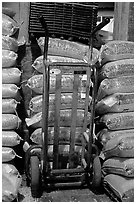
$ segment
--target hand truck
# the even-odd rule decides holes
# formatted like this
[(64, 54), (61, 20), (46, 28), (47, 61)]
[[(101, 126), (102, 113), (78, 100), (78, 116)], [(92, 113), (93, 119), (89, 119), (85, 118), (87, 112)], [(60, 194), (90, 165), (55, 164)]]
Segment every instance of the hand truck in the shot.
[[(45, 67), (43, 74), (43, 97), (42, 120), (42, 145), (33, 145), (27, 150), (26, 155), (26, 175), (29, 180), (30, 178), (31, 192), (32, 196), (35, 198), (41, 197), (43, 190), (50, 188), (58, 187), (83, 186), (87, 184), (94, 188), (98, 188), (101, 183), (101, 164), (99, 159), (97, 146), (94, 143), (93, 137), (94, 129), (95, 106), (95, 102), (97, 90), (97, 66), (91, 62), (93, 43), (93, 38), (94, 34), (108, 23), (109, 23), (109, 19), (106, 19), (94, 29), (91, 35), (89, 45), (90, 43), (90, 52), (91, 54), (89, 63), (51, 63), (51, 64), (47, 62), (48, 46), (48, 42), (49, 38), (47, 25), (42, 15), (39, 19), (42, 25), (45, 30), (45, 38), (43, 58), (44, 67)], [(61, 94), (63, 91), (61, 88), (61, 79), (63, 74), (72, 72), (73, 78), (73, 87), (72, 92), (73, 96), (71, 108), (71, 119), (69, 120), (63, 118), (63, 122), (60, 115), (61, 109)], [(56, 87), (54, 92), (55, 96), (54, 115), (54, 138), (52, 142), (49, 142), (48, 128), (50, 124), (48, 120), (49, 114), (49, 106), (50, 84), (50, 74), (54, 68), (61, 71), (56, 75)], [(78, 95), (79, 91), (78, 89), (80, 81), (79, 78), (80, 75), (86, 75), (85, 93), (85, 99), (84, 104), (81, 109), (84, 110), (84, 117), (82, 121), (79, 125), (77, 121), (78, 105)], [(88, 110), (89, 104), (90, 84), (90, 80), (92, 80), (92, 98), (90, 115), (89, 122), (89, 139), (88, 143), (86, 143), (83, 136), (88, 126)], [(59, 141), (60, 133), (60, 126), (70, 127), (69, 141)], [(75, 137), (76, 131), (77, 126), (81, 127), (80, 137), (80, 141)], [(65, 148), (61, 149), (62, 146), (67, 146), (68, 151), (65, 151)], [(52, 154), (49, 153), (49, 147), (52, 147)]]

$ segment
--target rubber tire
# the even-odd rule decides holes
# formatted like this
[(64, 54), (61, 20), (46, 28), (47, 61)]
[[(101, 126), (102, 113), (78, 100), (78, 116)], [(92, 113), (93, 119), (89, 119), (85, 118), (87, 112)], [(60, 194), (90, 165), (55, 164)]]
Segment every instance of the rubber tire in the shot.
[(42, 193), (41, 182), (41, 175), (39, 165), (39, 158), (36, 156), (31, 156), (30, 159), (30, 168), (31, 172), (30, 170), (31, 176), (31, 194), (33, 198), (37, 198), (41, 197)]
[(93, 161), (93, 171), (92, 186), (93, 188), (97, 188), (100, 187), (101, 183), (101, 179), (102, 175), (101, 170), (101, 164), (100, 160), (98, 156), (96, 156)]

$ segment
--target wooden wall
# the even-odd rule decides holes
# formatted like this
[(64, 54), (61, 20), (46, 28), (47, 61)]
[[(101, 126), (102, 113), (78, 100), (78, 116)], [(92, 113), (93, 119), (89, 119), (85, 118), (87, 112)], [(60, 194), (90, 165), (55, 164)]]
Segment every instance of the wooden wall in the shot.
[(114, 40), (125, 40), (134, 41), (134, 2), (117, 2), (115, 3), (114, 12), (114, 27), (113, 36)]

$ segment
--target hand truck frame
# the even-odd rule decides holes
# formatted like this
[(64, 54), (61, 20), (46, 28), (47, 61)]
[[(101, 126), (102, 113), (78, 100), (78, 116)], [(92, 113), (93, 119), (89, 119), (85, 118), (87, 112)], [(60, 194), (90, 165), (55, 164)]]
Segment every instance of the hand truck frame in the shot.
[[(48, 46), (48, 42), (49, 38), (47, 25), (42, 15), (38, 17), (45, 31), (45, 38), (43, 58), (43, 63), (45, 68), (43, 74), (43, 96), (42, 119), (42, 145), (33, 145), (27, 150), (26, 155), (26, 176), (30, 179), (31, 187), (31, 192), (33, 197), (37, 198), (41, 196), (43, 191), (43, 183), (44, 185), (44, 189), (55, 187), (72, 186), (76, 186), (88, 184), (94, 188), (98, 188), (101, 183), (101, 164), (99, 159), (97, 146), (93, 142), (94, 125), (95, 109), (95, 102), (97, 91), (97, 66), (90, 61), (89, 63), (51, 63), (51, 64), (47, 62)], [(61, 78), (64, 71), (72, 72), (74, 76), (73, 87), (73, 100), (71, 110), (71, 121), (67, 121), (66, 126), (70, 126), (70, 131), (69, 152), (65, 158), (67, 158), (68, 165), (65, 166), (65, 168), (60, 167), (59, 163), (62, 159), (64, 155), (59, 155), (59, 145), (67, 145), (67, 142), (59, 142), (59, 132), (61, 124), (60, 119), (61, 101)], [(84, 119), (82, 125), (82, 129), (81, 136), (82, 134), (81, 147), (81, 155), (80, 166), (75, 168), (73, 158), (77, 158), (75, 154), (75, 145), (79, 145), (75, 140), (76, 123), (78, 106), (78, 96), (79, 74), (87, 75), (86, 86), (86, 95), (84, 107)], [(60, 73), (56, 75), (56, 80), (54, 118), (54, 140), (52, 144), (49, 144), (48, 139), (48, 131), (49, 123), (48, 119), (49, 115), (50, 74), (53, 67), (60, 69)], [(90, 81), (92, 79), (92, 93), (91, 112), (89, 132), (89, 140), (87, 144), (85, 141), (83, 135), (87, 128), (87, 116), (89, 103)], [(108, 23), (109, 23), (109, 19), (105, 19), (104, 21), (95, 28), (91, 34), (89, 43), (90, 47), (91, 54), (90, 59), (92, 59), (93, 43), (93, 38), (94, 34)], [(53, 145), (52, 166), (51, 168), (50, 164), (48, 149), (49, 145)]]

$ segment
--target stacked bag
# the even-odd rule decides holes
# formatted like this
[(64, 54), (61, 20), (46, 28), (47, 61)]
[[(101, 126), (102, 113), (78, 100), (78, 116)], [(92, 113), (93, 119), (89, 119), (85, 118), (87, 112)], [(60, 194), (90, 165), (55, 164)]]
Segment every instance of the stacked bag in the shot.
[(103, 182), (104, 188), (115, 198), (119, 201), (126, 202), (130, 202), (134, 201), (134, 43), (127, 41), (110, 41), (101, 48), (100, 54), (101, 66), (99, 72), (99, 84), (97, 97), (96, 110), (96, 114), (98, 118), (96, 123), (97, 125), (97, 138), (102, 146), (101, 158), (103, 159), (102, 166), (102, 172), (104, 177)]
[[(28, 80), (26, 85), (32, 90), (33, 94), (29, 104), (30, 116), (29, 118), (26, 118), (26, 122), (27, 126), (32, 128), (32, 133), (30, 137), (31, 141), (36, 144), (42, 144), (42, 103), (43, 97), (42, 99), (43, 89), (43, 68), (44, 70), (43, 61), (43, 55), (35, 59), (32, 65), (34, 69), (34, 75)], [(56, 62), (74, 62), (78, 63), (87, 61), (88, 56), (88, 46), (82, 45), (78, 43), (68, 41), (55, 38), (49, 38), (48, 55), (47, 60), (49, 63)], [(61, 95), (61, 106), (62, 110), (60, 110), (60, 119), (61, 123), (60, 132), (60, 136), (59, 141), (65, 142), (67, 143), (70, 139), (71, 112), (72, 105), (72, 101), (73, 81), (74, 77), (73, 72), (69, 73), (69, 71), (64, 73), (62, 72), (62, 81), (61, 88), (63, 89), (63, 93)], [(56, 77), (62, 70), (58, 68), (54, 67), (50, 70), (50, 85), (49, 106), (49, 130), (48, 128), (49, 136), (49, 147), (48, 151), (51, 158), (53, 157), (53, 149), (54, 127), (53, 128), (54, 120), (54, 113), (55, 95), (55, 91)], [(83, 96), (86, 91), (87, 90), (83, 90), (83, 83), (85, 77), (81, 73), (80, 80), (78, 100), (79, 101), (78, 106), (77, 119), (78, 117), (78, 126), (76, 130), (76, 142), (81, 142), (81, 132), (82, 128), (81, 127), (83, 122), (84, 114), (84, 110), (83, 110), (85, 99)], [(68, 156), (69, 152), (69, 145), (59, 145), (59, 152)], [(39, 46), (43, 54), (44, 38), (42, 36), (38, 41)], [(98, 60), (98, 52), (94, 49), (93, 55), (94, 63)], [(75, 149), (76, 153), (81, 151), (81, 146), (76, 146)], [(88, 113), (88, 121), (90, 117)], [(70, 127), (64, 127), (68, 125)]]
[(15, 14), (14, 12), (7, 8), (3, 8), (2, 21), (2, 201), (9, 202), (14, 201), (18, 196), (18, 190), (22, 180), (21, 176), (19, 172), (16, 168), (13, 162), (16, 156), (18, 156), (14, 150), (15, 146), (19, 145), (22, 139), (19, 135), (17, 131), (21, 124), (21, 120), (18, 116), (17, 111), (17, 107), (20, 102), (21, 98), (19, 91), (20, 79), (21, 75), (21, 71), (16, 67), (18, 55), (17, 53), (18, 49), (17, 33), (19, 32), (19, 27), (16, 22), (13, 18)]

